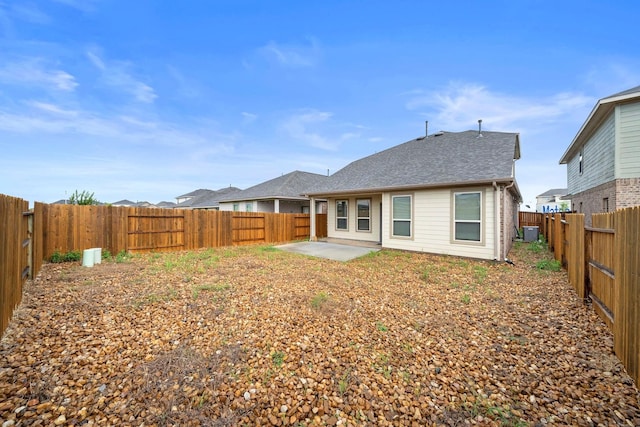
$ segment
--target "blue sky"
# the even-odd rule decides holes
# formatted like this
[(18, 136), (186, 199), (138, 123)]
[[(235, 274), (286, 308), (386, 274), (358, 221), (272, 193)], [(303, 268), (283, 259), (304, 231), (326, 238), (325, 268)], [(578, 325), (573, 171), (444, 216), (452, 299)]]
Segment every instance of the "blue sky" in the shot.
[(557, 163), (598, 99), (640, 84), (640, 1), (483, 1), (434, 2), (424, 1), (264, 1), (232, 0), (191, 1), (57, 0), (22, 1), (0, 0), (0, 192), (32, 201), (54, 202), (77, 190), (94, 192), (99, 201), (175, 201), (176, 196), (200, 188), (217, 189), (231, 185), (245, 188), (295, 170), (319, 173), (333, 172), (362, 157), (425, 134), (424, 120), (429, 120), (429, 132), (477, 129), (477, 119), (483, 119), (483, 130), (520, 132), (522, 157), (516, 164), (517, 178), (526, 204), (548, 189), (566, 186), (566, 169)]

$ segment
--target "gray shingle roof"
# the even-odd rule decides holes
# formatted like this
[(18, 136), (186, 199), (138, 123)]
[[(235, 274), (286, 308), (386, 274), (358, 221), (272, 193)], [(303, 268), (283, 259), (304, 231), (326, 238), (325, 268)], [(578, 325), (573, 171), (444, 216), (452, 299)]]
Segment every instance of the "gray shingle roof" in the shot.
[(538, 195), (537, 197), (558, 196), (563, 196), (568, 194), (568, 189), (566, 188), (562, 188), (558, 189), (551, 189), (543, 193)]
[(190, 197), (197, 197), (208, 193), (214, 190), (204, 189), (198, 189), (182, 195), (176, 197), (177, 199), (181, 198)]
[(236, 187), (227, 187), (222, 189), (208, 193), (202, 195), (186, 202), (192, 202), (191, 205), (192, 208), (214, 208), (219, 207), (219, 202), (221, 198), (226, 197), (239, 192), (243, 190)]
[(219, 200), (225, 202), (246, 200), (269, 199), (304, 199), (303, 194), (316, 188), (329, 178), (327, 176), (318, 174), (300, 171), (294, 171), (289, 173), (256, 185)]
[(318, 187), (307, 194), (318, 195), (342, 192), (377, 190), (426, 186), (449, 185), (477, 182), (490, 182), (494, 180), (513, 180), (513, 160), (520, 158), (519, 133), (510, 133), (482, 131), (482, 137), (478, 137), (478, 131), (465, 131), (463, 132), (440, 132), (421, 138), (415, 139), (353, 162), (330, 176), (322, 187)]

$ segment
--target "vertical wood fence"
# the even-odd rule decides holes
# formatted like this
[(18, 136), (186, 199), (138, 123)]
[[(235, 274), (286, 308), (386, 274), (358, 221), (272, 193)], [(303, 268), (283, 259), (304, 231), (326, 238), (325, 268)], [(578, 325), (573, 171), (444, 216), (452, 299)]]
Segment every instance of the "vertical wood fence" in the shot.
[(29, 224), (32, 223), (31, 215), (28, 211), (29, 206), (27, 201), (0, 194), (0, 320), (0, 335), (6, 329), (13, 313), (14, 308), (20, 303), (22, 295), (22, 287), (27, 278), (33, 271), (29, 264), (29, 254), (31, 242)]
[[(308, 238), (310, 234), (310, 214), (257, 213), (203, 210), (194, 210), (100, 206), (50, 205), (36, 203), (36, 208), (43, 211), (43, 257), (48, 258), (56, 251), (63, 253), (73, 250), (81, 250), (97, 247), (106, 249), (115, 254), (121, 251), (136, 252), (188, 250), (210, 247), (286, 242)], [(316, 223), (324, 227), (318, 227), (317, 233), (318, 237), (326, 237), (326, 214), (317, 214)]]
[(543, 221), (544, 234), (556, 260), (561, 261), (567, 270), (569, 281), (580, 297), (592, 301), (594, 310), (612, 330), (614, 338), (614, 351), (636, 383), (640, 384), (640, 206), (620, 210), (610, 213), (592, 215), (592, 227), (584, 227), (584, 214), (545, 214)]

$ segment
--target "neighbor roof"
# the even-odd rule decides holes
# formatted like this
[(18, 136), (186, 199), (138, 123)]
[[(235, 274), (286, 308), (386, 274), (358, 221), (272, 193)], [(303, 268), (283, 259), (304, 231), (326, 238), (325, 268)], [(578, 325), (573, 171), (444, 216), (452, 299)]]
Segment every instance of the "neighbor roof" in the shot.
[(208, 193), (202, 195), (186, 202), (191, 202), (191, 208), (214, 208), (219, 207), (219, 202), (221, 198), (243, 191), (236, 187), (227, 187), (222, 189)]
[(236, 187), (226, 187), (219, 190), (196, 190), (199, 195), (191, 197), (187, 200), (176, 205), (177, 208), (211, 208), (219, 206), (219, 200), (224, 197), (242, 190)]
[(203, 189), (198, 189), (176, 197), (176, 199), (177, 199), (189, 197), (197, 197), (208, 193), (209, 192), (213, 191), (215, 190)]
[(560, 195), (567, 195), (568, 193), (568, 189), (566, 188), (561, 188), (559, 189), (551, 189), (543, 193), (538, 195), (537, 197), (557, 196)]
[(225, 202), (236, 201), (266, 199), (285, 199), (306, 200), (303, 194), (316, 188), (329, 178), (325, 175), (323, 175), (295, 170), (292, 172), (256, 185), (224, 198), (220, 200)]
[(616, 106), (624, 103), (640, 101), (640, 85), (636, 87), (617, 93), (601, 99), (595, 105), (590, 114), (561, 158), (559, 164), (565, 164), (578, 153), (580, 149), (600, 126), (604, 120), (608, 117)]
[(464, 131), (462, 132), (440, 132), (424, 137), (415, 139), (353, 162), (329, 177), (324, 186), (311, 191), (308, 195), (324, 195), (334, 193), (343, 193), (375, 191), (385, 191), (402, 188), (413, 188), (429, 186), (444, 186), (495, 181), (506, 182), (514, 181), (513, 161), (520, 158), (519, 134), (515, 133), (493, 132), (483, 131), (480, 137), (477, 131)]

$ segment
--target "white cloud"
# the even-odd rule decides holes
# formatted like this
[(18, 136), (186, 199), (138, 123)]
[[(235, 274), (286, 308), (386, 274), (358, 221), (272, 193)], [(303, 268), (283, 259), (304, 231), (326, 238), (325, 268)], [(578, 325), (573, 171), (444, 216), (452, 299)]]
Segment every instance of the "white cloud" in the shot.
[(281, 128), (287, 132), (294, 142), (298, 141), (314, 147), (326, 150), (337, 150), (338, 146), (337, 141), (331, 141), (313, 129), (315, 127), (326, 122), (331, 118), (332, 114), (328, 112), (309, 110), (290, 116), (281, 124)]
[(99, 1), (100, 0), (53, 0), (54, 2), (68, 6), (79, 10), (85, 12), (89, 12), (94, 11)]
[(454, 131), (472, 129), (479, 119), (483, 119), (483, 128), (504, 131), (522, 132), (526, 129), (532, 131), (540, 125), (564, 121), (569, 117), (574, 117), (575, 112), (584, 110), (593, 104), (593, 99), (578, 93), (565, 92), (542, 98), (522, 97), (495, 92), (480, 84), (454, 82), (442, 90), (426, 93), (413, 93), (405, 108), (411, 110), (429, 110), (424, 115), (429, 121), (431, 129), (433, 125), (438, 129)]
[(0, 82), (28, 86), (38, 86), (47, 89), (52, 89), (60, 91), (73, 91), (78, 85), (74, 76), (62, 70), (47, 67), (44, 60), (37, 58), (34, 58), (23, 61), (10, 63), (0, 68)]
[(244, 124), (248, 124), (254, 122), (257, 118), (258, 116), (255, 114), (247, 112), (242, 112), (241, 114), (243, 118), (243, 122)]
[(267, 58), (271, 59), (284, 66), (293, 67), (310, 67), (316, 65), (319, 59), (320, 53), (320, 49), (319, 45), (315, 39), (311, 38), (308, 45), (281, 44), (271, 41), (259, 49)]
[(146, 103), (153, 103), (158, 96), (152, 87), (133, 77), (130, 72), (131, 64), (127, 62), (121, 62), (117, 61), (109, 63), (102, 59), (99, 54), (94, 51), (88, 51), (87, 56), (93, 65), (102, 72), (103, 81), (108, 85), (117, 88), (130, 95), (139, 102)]
[(40, 110), (45, 112), (54, 114), (55, 115), (59, 115), (71, 117), (76, 117), (78, 114), (78, 112), (73, 110), (68, 110), (61, 107), (53, 104), (36, 101), (28, 101), (27, 104)]
[(31, 3), (22, 3), (18, 4), (12, 4), (12, 11), (13, 15), (20, 19), (31, 23), (40, 24), (47, 24), (51, 22), (50, 17), (40, 10), (35, 4)]

